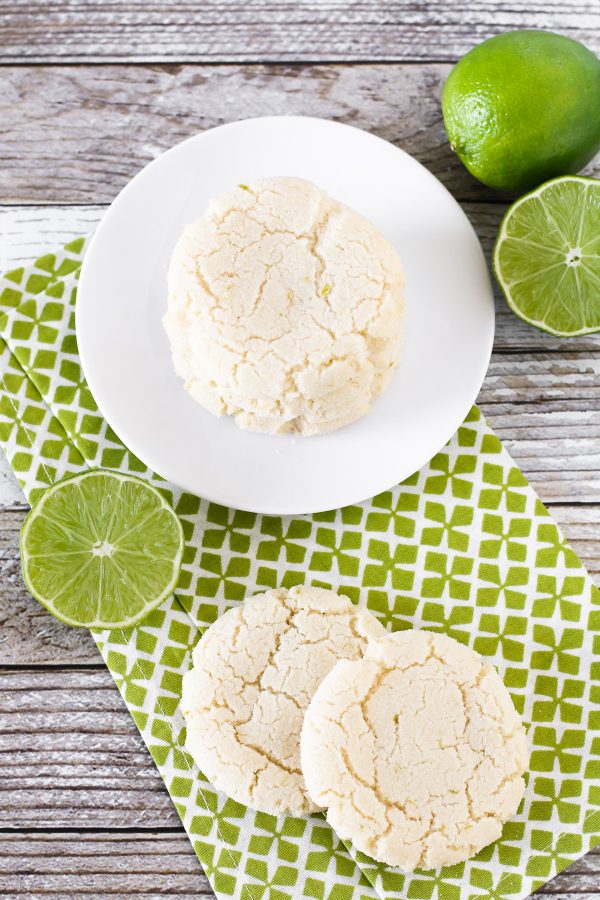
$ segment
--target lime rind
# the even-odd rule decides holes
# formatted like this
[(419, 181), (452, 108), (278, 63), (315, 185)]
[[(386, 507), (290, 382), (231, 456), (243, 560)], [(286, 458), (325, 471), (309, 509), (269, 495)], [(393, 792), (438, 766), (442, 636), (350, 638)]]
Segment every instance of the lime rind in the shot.
[[(184, 553), (184, 537), (182, 524), (171, 506), (155, 487), (143, 479), (110, 470), (94, 469), (65, 478), (46, 489), (31, 509), (21, 528), (20, 543), (23, 579), (29, 592), (57, 618), (72, 626), (102, 629), (131, 627), (163, 603), (176, 587)], [(114, 534), (115, 521), (128, 504), (113, 503), (110, 510), (105, 502), (99, 517), (88, 515), (95, 502), (81, 491), (90, 487), (94, 479), (118, 482), (117, 499), (122, 499), (123, 486), (131, 486), (130, 499), (138, 502), (137, 512), (146, 503), (148, 514), (142, 522), (135, 522), (127, 534)], [(95, 614), (91, 612), (89, 600), (77, 606), (73, 593), (91, 566), (98, 571), (93, 580), (98, 583), (98, 601)], [(52, 504), (70, 487), (82, 495), (76, 511), (82, 516), (67, 515), (68, 507), (57, 504), (58, 515), (52, 515)], [(85, 546), (78, 550), (77, 543), (99, 542), (104, 535), (115, 539), (115, 547), (110, 559), (93, 555)], [(50, 527), (49, 550), (37, 548), (32, 553), (28, 543), (36, 523)], [(145, 549), (136, 548), (133, 534), (144, 526)], [(82, 565), (65, 577), (64, 568), (80, 556)], [(55, 588), (51, 596), (44, 595), (37, 584), (38, 579)], [(108, 502), (110, 493), (104, 489), (97, 497)], [(127, 594), (127, 614), (123, 614), (123, 595)], [(130, 563), (134, 559), (137, 571), (133, 572)], [(155, 529), (151, 528), (153, 518), (157, 520)], [(130, 546), (118, 546), (121, 540)], [(156, 552), (162, 543), (163, 553)], [(131, 515), (125, 515), (124, 520), (131, 520)]]
[[(521, 241), (534, 249), (539, 262), (545, 254), (549, 264), (540, 266), (536, 272), (531, 262), (528, 280), (534, 283), (538, 277), (540, 282), (546, 273), (553, 294), (558, 295), (557, 288), (569, 270), (564, 258), (565, 230), (573, 227), (573, 223), (551, 213), (551, 209), (542, 202), (544, 195), (558, 186), (565, 187), (570, 184), (589, 187), (598, 192), (597, 207), (600, 211), (600, 183), (598, 179), (574, 175), (568, 175), (551, 179), (523, 196), (509, 207), (502, 220), (492, 255), (494, 272), (510, 309), (522, 320), (545, 332), (558, 337), (573, 337), (600, 332), (600, 277), (586, 267), (583, 281), (589, 280), (595, 284), (595, 322), (577, 327), (562, 328), (554, 326), (544, 317), (527, 314), (522, 305), (516, 301), (514, 288), (520, 284), (519, 280), (510, 280), (506, 271), (506, 262), (501, 260), (502, 251), (506, 252), (506, 242)], [(528, 206), (536, 198), (540, 199), (549, 227), (547, 232), (538, 240), (527, 238), (520, 239), (509, 233), (510, 224), (520, 217), (518, 210)], [(582, 290), (582, 279), (575, 267), (573, 273), (577, 291), (569, 296), (572, 307), (563, 303), (566, 319), (578, 311), (582, 321), (591, 316), (589, 297), (585, 297)], [(585, 234), (587, 245), (598, 243), (597, 253), (587, 255), (600, 259), (599, 225), (595, 227), (586, 221), (584, 204), (579, 204), (576, 213), (578, 232), (575, 243), (580, 244)], [(562, 261), (554, 263), (549, 262), (559, 254), (563, 255)], [(546, 313), (551, 305), (546, 303), (543, 308)], [(578, 310), (573, 309), (576, 301)]]

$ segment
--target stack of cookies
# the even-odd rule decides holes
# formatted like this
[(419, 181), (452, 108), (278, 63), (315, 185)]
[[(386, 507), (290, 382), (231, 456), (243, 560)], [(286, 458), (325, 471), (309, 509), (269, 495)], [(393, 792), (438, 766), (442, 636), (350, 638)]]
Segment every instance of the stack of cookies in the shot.
[(516, 813), (525, 788), (523, 777), (528, 757), (524, 726), (498, 673), (476, 653), (443, 634), (412, 630), (388, 634), (373, 615), (334, 592), (314, 587), (301, 586), (258, 594), (222, 616), (207, 630), (193, 652), (193, 667), (183, 679), (182, 707), (187, 725), (186, 747), (208, 780), (236, 800), (266, 813), (302, 816), (322, 809), (339, 836), (376, 860), (410, 871), (455, 864), (469, 858), (500, 837), (503, 823)]

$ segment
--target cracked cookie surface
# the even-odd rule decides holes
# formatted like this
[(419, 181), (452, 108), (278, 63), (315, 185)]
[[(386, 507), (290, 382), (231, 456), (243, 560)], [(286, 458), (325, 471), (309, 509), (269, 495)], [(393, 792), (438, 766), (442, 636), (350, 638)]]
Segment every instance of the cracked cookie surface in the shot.
[(187, 725), (186, 748), (213, 785), (241, 803), (271, 814), (305, 815), (319, 808), (307, 796), (301, 771), (299, 741), (304, 713), (320, 682), (341, 658), (358, 659), (371, 641), (386, 633), (378, 620), (367, 611), (356, 608), (348, 598), (317, 587), (299, 586), (289, 589), (277, 589), (251, 597), (240, 606), (229, 610), (210, 626), (193, 651), (193, 667), (183, 676), (182, 709)]
[(334, 430), (363, 416), (390, 381), (400, 358), (403, 307), (403, 273), (397, 254), (372, 223), (305, 180), (280, 177), (238, 186), (212, 200), (204, 217), (185, 228), (173, 252), (168, 277), (168, 309), (163, 321), (170, 340), (175, 369), (194, 399), (216, 416), (231, 415), (242, 428), (271, 433), (315, 434)]
[(501, 836), (502, 824), (516, 813), (525, 788), (522, 776), (529, 760), (524, 726), (498, 673), (476, 653), (445, 635), (419, 631), (402, 631), (371, 644), (360, 661), (340, 661), (320, 685), (307, 711), (301, 737), (301, 760), (308, 793), (317, 805), (328, 808), (327, 820), (342, 839), (350, 839), (356, 848), (379, 861), (407, 870), (435, 868), (464, 861)]

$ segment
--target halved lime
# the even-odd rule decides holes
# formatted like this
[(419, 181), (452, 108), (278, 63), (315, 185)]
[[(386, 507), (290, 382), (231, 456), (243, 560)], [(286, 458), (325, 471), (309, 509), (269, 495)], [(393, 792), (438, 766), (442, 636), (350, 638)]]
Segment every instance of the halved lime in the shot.
[(22, 526), (20, 544), (23, 577), (30, 593), (58, 618), (71, 625), (92, 628), (113, 628), (133, 625), (155, 608), (173, 591), (178, 579), (184, 547), (182, 526), (174, 510), (154, 487), (141, 479), (111, 471), (92, 470), (56, 483), (46, 490), (31, 510)]
[(538, 328), (558, 336), (573, 336), (600, 331), (600, 180), (575, 176), (564, 176), (547, 182), (512, 205), (503, 219), (494, 249), (493, 260), (495, 272), (510, 307), (521, 318)]

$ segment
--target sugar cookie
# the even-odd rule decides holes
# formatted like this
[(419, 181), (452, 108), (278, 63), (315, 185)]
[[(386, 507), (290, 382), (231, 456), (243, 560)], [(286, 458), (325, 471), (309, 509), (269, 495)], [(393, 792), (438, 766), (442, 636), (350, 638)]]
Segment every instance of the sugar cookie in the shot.
[(186, 747), (206, 777), (217, 787), (238, 801), (265, 812), (301, 816), (318, 808), (306, 795), (300, 764), (299, 739), (304, 713), (319, 683), (341, 658), (358, 659), (371, 639), (382, 636), (384, 629), (371, 613), (357, 609), (347, 597), (315, 587), (300, 586), (289, 589), (272, 590), (250, 598), (242, 605), (226, 612), (207, 630), (193, 652), (193, 667), (183, 678), (182, 707), (187, 726)]
[(445, 635), (419, 631), (404, 631), (370, 644), (363, 659), (338, 662), (316, 691), (307, 711), (301, 737), (301, 760), (308, 793), (316, 805), (328, 808), (327, 820), (342, 839), (350, 839), (357, 849), (381, 861), (408, 871), (451, 865), (467, 859), (500, 836), (503, 823), (516, 812), (524, 791), (523, 773), (527, 764), (527, 745), (523, 724), (499, 675), (478, 654)]
[(212, 200), (204, 217), (185, 228), (173, 252), (168, 277), (168, 309), (163, 321), (170, 340), (174, 366), (192, 397), (215, 416), (231, 415), (241, 427), (262, 432), (312, 434), (331, 431), (364, 415), (390, 380), (400, 358), (403, 304), (403, 273), (394, 249), (372, 223), (307, 181), (295, 178), (276, 177), (234, 187)]

